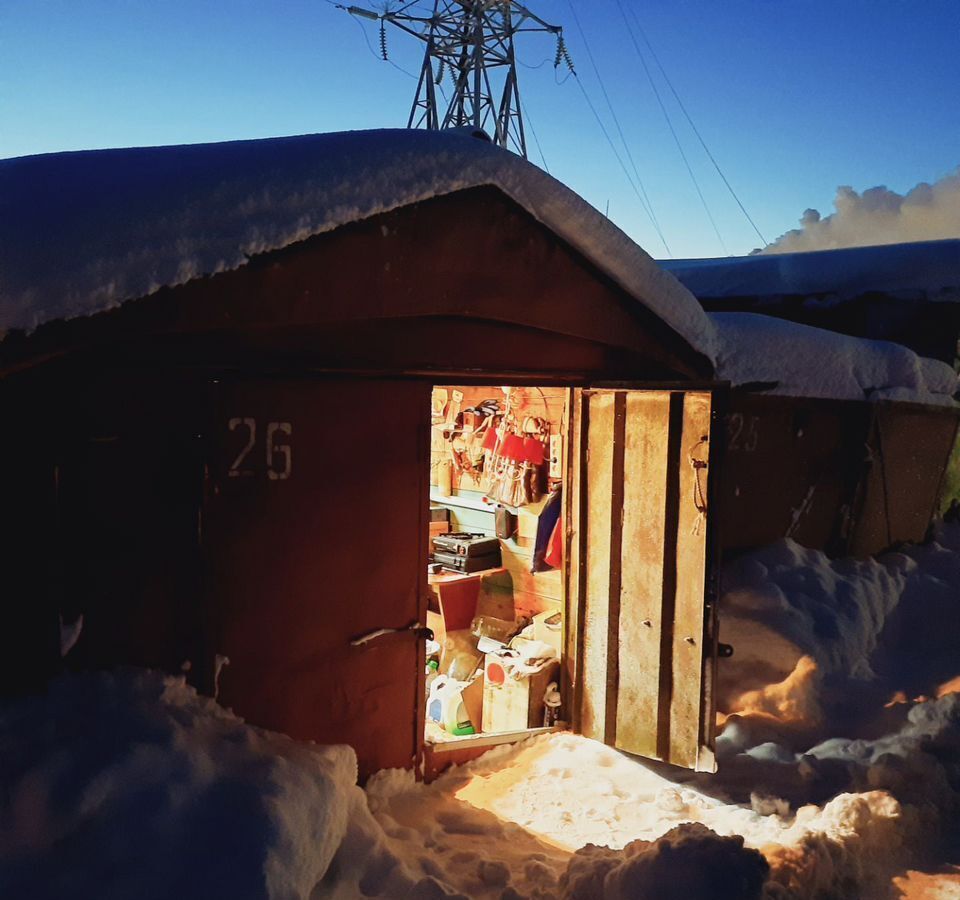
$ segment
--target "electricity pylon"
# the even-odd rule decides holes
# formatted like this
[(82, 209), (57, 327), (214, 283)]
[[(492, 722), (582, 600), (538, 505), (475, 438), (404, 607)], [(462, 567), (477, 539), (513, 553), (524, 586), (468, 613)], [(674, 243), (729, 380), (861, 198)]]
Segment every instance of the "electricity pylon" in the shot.
[[(352, 14), (380, 22), (381, 55), (387, 60), (385, 23), (392, 24), (426, 44), (419, 77), (417, 91), (408, 122), (410, 128), (442, 129), (469, 126), (486, 131), (495, 143), (527, 158), (527, 152), (514, 49), (514, 36), (527, 32), (545, 32), (557, 37), (554, 67), (564, 61), (572, 71), (572, 64), (564, 41), (561, 27), (549, 24), (513, 0), (433, 0), (433, 15), (417, 14), (416, 8), (423, 0), (414, 0), (380, 12), (354, 6), (341, 7)], [(443, 94), (444, 77), (452, 81), (452, 94), (447, 101)], [(495, 94), (494, 83), (502, 73), (502, 83)], [(446, 105), (443, 111), (438, 102), (438, 92)]]

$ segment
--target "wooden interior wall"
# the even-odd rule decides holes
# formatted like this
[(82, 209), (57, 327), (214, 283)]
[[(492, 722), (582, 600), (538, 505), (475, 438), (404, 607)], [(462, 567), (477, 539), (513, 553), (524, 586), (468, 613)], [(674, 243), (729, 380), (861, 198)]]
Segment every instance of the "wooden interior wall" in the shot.
[[(499, 617), (513, 616), (530, 616), (546, 610), (562, 610), (562, 570), (553, 569), (533, 574), (531, 570), (539, 514), (545, 502), (545, 498), (539, 502), (518, 509), (518, 531), (515, 538), (501, 541), (504, 574), (485, 577), (479, 611)], [(437, 494), (438, 468), (441, 461), (450, 459), (449, 444), (440, 437), (435, 428), (431, 446), (430, 482), (432, 501), (450, 509), (452, 529), (495, 535), (495, 505), (481, 504), (484, 496), (479, 484), (468, 475), (453, 475), (453, 497), (447, 502)], [(517, 417), (537, 416), (550, 422), (551, 434), (560, 434), (564, 424), (566, 389), (554, 387), (515, 389)], [(451, 396), (454, 388), (465, 394), (460, 409), (464, 409), (494, 397), (504, 406), (504, 394), (499, 386), (443, 386)]]

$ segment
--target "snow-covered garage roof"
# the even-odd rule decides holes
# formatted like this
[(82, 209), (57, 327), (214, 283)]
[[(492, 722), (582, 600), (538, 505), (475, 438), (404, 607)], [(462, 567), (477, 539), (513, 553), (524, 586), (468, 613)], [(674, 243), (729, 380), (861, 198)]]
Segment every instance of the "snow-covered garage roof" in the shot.
[(760, 382), (775, 383), (772, 393), (784, 395), (855, 400), (896, 400), (947, 406), (955, 406), (953, 396), (960, 387), (955, 370), (942, 361), (921, 357), (908, 348), (892, 342), (857, 338), (760, 314), (741, 312), (718, 312), (709, 314), (718, 331), (717, 371), (720, 377), (736, 385)]
[(494, 185), (583, 254), (711, 360), (715, 352), (713, 327), (694, 297), (611, 222), (565, 186), (518, 156), (464, 133), (405, 130), (378, 130), (181, 146), (58, 153), (0, 161), (0, 330), (33, 329), (48, 321), (92, 314), (201, 276), (240, 268), (251, 255), (275, 250), (342, 225), (434, 197), (481, 185)]
[(733, 297), (826, 296), (840, 300), (874, 292), (911, 298), (960, 300), (960, 240), (947, 240), (781, 254), (758, 254), (753, 256), (705, 259), (660, 260), (660, 265), (672, 273), (700, 299), (720, 299)]
[[(746, 312), (711, 312), (717, 331), (717, 374), (733, 383), (776, 382), (775, 393), (841, 399), (895, 399), (949, 405), (958, 387), (957, 375), (948, 364), (919, 356), (904, 346), (888, 341), (856, 338), (774, 317), (776, 311), (762, 302), (750, 307), (769, 316)], [(960, 240), (938, 241), (784, 254), (765, 254), (741, 257), (660, 261), (660, 265), (674, 275), (703, 302), (745, 297), (760, 300), (782, 297), (806, 298), (802, 302), (829, 306), (866, 295), (880, 294), (905, 301), (960, 301)]]
[[(942, 403), (957, 387), (950, 367), (924, 360), (896, 344), (856, 339), (767, 319), (712, 321), (692, 294), (615, 225), (557, 180), (515, 155), (464, 132), (404, 130), (351, 132), (180, 146), (69, 152), (0, 160), (0, 334), (19, 329), (29, 331), (47, 322), (94, 314), (192, 279), (242, 267), (252, 255), (277, 249), (355, 221), (435, 197), (486, 184), (497, 187), (581, 253), (717, 365), (717, 375), (736, 384), (758, 380), (778, 381), (780, 392), (849, 399), (883, 396)], [(865, 248), (861, 272), (888, 260), (888, 283), (902, 260), (886, 248)], [(786, 272), (792, 261), (783, 255), (758, 265)], [(684, 262), (692, 270), (714, 271), (717, 260)], [(843, 266), (826, 269), (825, 284), (843, 272)], [(944, 259), (960, 242), (945, 242)], [(832, 359), (828, 367), (822, 358), (827, 347)], [(825, 253), (791, 255), (822, 259)]]

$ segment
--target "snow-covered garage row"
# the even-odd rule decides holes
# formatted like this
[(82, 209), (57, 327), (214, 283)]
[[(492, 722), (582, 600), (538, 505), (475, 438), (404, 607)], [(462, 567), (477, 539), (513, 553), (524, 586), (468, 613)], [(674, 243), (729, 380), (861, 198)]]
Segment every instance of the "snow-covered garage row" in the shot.
[[(94, 314), (171, 287), (247, 266), (249, 260), (385, 212), (487, 185), (508, 197), (565, 242), (669, 328), (660, 337), (677, 349), (677, 334), (703, 358), (691, 368), (748, 389), (734, 393), (727, 407), (733, 477), (724, 481), (719, 499), (724, 548), (742, 550), (787, 534), (810, 546), (827, 547), (833, 552), (871, 553), (902, 540), (920, 540), (936, 504), (944, 458), (952, 442), (954, 414), (932, 411), (900, 415), (878, 410), (885, 400), (951, 407), (958, 382), (951, 365), (922, 357), (889, 341), (858, 340), (749, 313), (705, 315), (693, 296), (605, 217), (540, 169), (471, 135), (464, 133), (375, 131), (190, 146), (54, 154), (0, 162), (0, 325), (12, 337), (46, 323)], [(923, 245), (739, 260), (667, 261), (711, 309), (731, 309), (729, 296), (763, 293), (750, 309), (770, 310), (768, 295), (801, 294), (819, 310), (853, 294), (860, 298), (922, 296), (944, 310), (958, 287), (951, 246)], [(79, 330), (57, 330), (23, 348), (15, 338), (0, 346), (0, 361), (14, 366), (35, 355), (61, 353)], [(210, 322), (197, 310), (168, 310), (153, 323), (165, 331), (237, 325), (237, 308)], [(478, 287), (505, 271), (503, 248), (471, 237)], [(544, 314), (553, 330), (570, 332), (561, 291), (547, 291)], [(904, 473), (894, 485), (870, 462), (883, 456), (883, 432), (892, 432), (889, 470)], [(451, 250), (447, 246), (431, 255), (429, 266), (443, 279)], [(530, 307), (535, 302), (529, 285), (515, 284), (513, 306)], [(761, 516), (756, 507), (773, 481), (780, 501)], [(919, 332), (916, 320), (907, 340), (924, 348), (944, 339)], [(277, 301), (273, 324), (297, 321), (291, 308)], [(870, 444), (868, 458), (855, 458), (841, 448)], [(460, 290), (458, 310), (470, 312), (470, 298)], [(346, 275), (369, 260), (357, 259), (342, 265)], [(377, 314), (375, 309), (357, 303), (354, 316)], [(803, 424), (812, 417), (822, 423), (817, 435)], [(908, 437), (923, 434), (918, 458)], [(466, 248), (457, 247), (452, 258), (462, 268)], [(382, 347), (362, 361), (382, 360)], [(548, 255), (536, 261), (542, 269), (552, 266)], [(121, 325), (114, 339), (131, 341)], [(784, 395), (796, 398), (782, 403), (767, 398)], [(607, 340), (625, 321), (606, 329)], [(635, 365), (630, 377), (647, 375)]]
[[(196, 146), (58, 154), (0, 163), (0, 308), (7, 337), (0, 344), (0, 400), (7, 422), (25, 438), (2, 448), (8, 500), (3, 545), (10, 584), (3, 684), (14, 689), (45, 678), (57, 663), (58, 617), (84, 614), (84, 636), (73, 657), (83, 667), (130, 663), (180, 671), (255, 722), (299, 737), (354, 745), (363, 771), (415, 764), (421, 751), (425, 542), (424, 417), (435, 380), (569, 387), (571, 444), (566, 455), (568, 553), (582, 563), (566, 591), (566, 715), (585, 733), (702, 769), (713, 766), (712, 669), (716, 639), (711, 571), (719, 545), (706, 498), (719, 482), (707, 459), (717, 437), (716, 376), (743, 383), (741, 329), (706, 317), (693, 297), (602, 215), (537, 168), (468, 135), (374, 132)], [(890, 345), (844, 340), (830, 355), (832, 373), (813, 395), (861, 399), (866, 388), (941, 403), (957, 385), (951, 370)], [(658, 625), (645, 636), (660, 664), (637, 689), (660, 714), (656, 728), (636, 735), (629, 702), (604, 687), (627, 630), (648, 619)], [(634, 467), (624, 447), (640, 426), (670, 458), (643, 457)], [(616, 580), (635, 578), (652, 587), (640, 600), (652, 613), (616, 601)], [(621, 521), (609, 509), (652, 497), (651, 521)], [(762, 360), (777, 353), (755, 322), (751, 345)], [(708, 485), (688, 466), (694, 452), (708, 471)], [(795, 370), (825, 372), (812, 357)], [(647, 410), (627, 427), (625, 411)], [(649, 554), (634, 553), (642, 531)]]
[[(649, 602), (670, 602), (692, 635), (671, 746), (663, 717), (659, 746), (692, 766), (711, 743), (709, 703), (703, 690), (715, 640), (707, 607), (710, 522), (690, 533), (688, 514), (698, 517), (681, 457), (712, 430), (712, 325), (689, 294), (610, 223), (560, 184), (517, 158), (467, 135), (384, 132), (39, 157), (7, 163), (6, 211), (16, 207), (23, 227), (5, 235), (2, 298), (7, 335), (0, 348), (2, 411), (30, 440), (5, 446), (10, 514), (3, 547), (12, 585), (4, 684), (13, 687), (44, 679), (56, 663), (56, 622), (84, 617), (83, 633), (70, 658), (78, 669), (136, 663), (178, 673), (257, 724), (302, 738), (354, 746), (362, 773), (418, 764), (423, 748), (424, 664), (430, 404), (433, 384), (552, 386), (571, 392), (568, 407), (592, 408), (594, 421), (577, 425), (580, 450), (563, 453), (569, 472), (579, 471), (586, 447), (622, 438), (627, 392), (646, 402), (645, 426), (670, 441), (672, 459), (655, 461), (678, 512), (669, 519), (665, 489), (652, 527), (670, 546), (642, 561), (652, 576), (689, 555), (684, 576), (674, 580), (687, 605), (676, 605), (669, 587)], [(609, 629), (568, 627), (563, 680), (569, 719), (578, 708), (578, 634)], [(582, 542), (600, 572), (619, 553), (608, 526)], [(584, 389), (603, 382), (634, 386), (634, 392)], [(568, 519), (588, 513), (570, 489)], [(601, 478), (611, 488), (609, 473), (584, 471), (579, 483)], [(40, 211), (43, 197), (61, 208), (55, 219)], [(652, 677), (645, 689), (655, 703), (663, 679)]]

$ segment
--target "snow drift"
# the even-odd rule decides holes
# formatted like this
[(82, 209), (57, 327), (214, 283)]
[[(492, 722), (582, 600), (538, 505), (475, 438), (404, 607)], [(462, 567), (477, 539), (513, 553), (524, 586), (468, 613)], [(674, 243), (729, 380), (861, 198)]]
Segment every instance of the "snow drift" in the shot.
[(920, 241), (960, 237), (960, 168), (931, 184), (922, 182), (902, 195), (883, 186), (876, 186), (859, 193), (849, 186), (838, 186), (834, 202), (835, 212), (823, 218), (817, 209), (807, 209), (800, 220), (800, 228), (786, 232), (760, 252), (767, 254)]
[(643, 897), (671, 900), (711, 897), (717, 900), (759, 900), (769, 868), (762, 854), (744, 849), (741, 837), (720, 837), (702, 824), (676, 826), (655, 842), (633, 841), (620, 852), (592, 845), (577, 851), (560, 880), (564, 896), (573, 900), (632, 900)]
[(356, 760), (351, 748), (307, 746), (251, 727), (177, 680), (154, 673), (133, 671), (99, 675), (76, 675), (54, 682), (46, 696), (13, 703), (0, 709), (0, 797), (0, 896), (49, 900), (205, 898), (305, 897), (325, 873), (348, 828), (351, 804), (362, 797), (356, 783)]
[(4, 761), (0, 814), (0, 895), (38, 898), (207, 896), (331, 900), (361, 897), (481, 900), (733, 900), (813, 900), (885, 897), (896, 872), (937, 858), (941, 837), (955, 833), (960, 813), (960, 614), (960, 524), (939, 526), (932, 542), (866, 561), (832, 560), (787, 540), (743, 557), (727, 568), (721, 637), (737, 649), (721, 668), (719, 774), (707, 777), (636, 759), (570, 732), (496, 749), (425, 787), (409, 772), (383, 771), (360, 791), (352, 751), (301, 744), (252, 728), (175, 680), (144, 672), (64, 677), (45, 696), (0, 706), (0, 752)]

